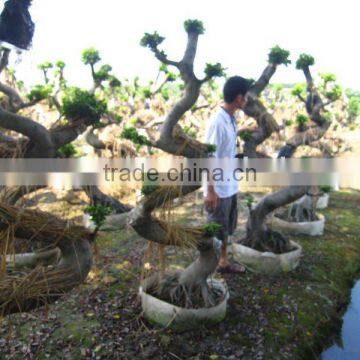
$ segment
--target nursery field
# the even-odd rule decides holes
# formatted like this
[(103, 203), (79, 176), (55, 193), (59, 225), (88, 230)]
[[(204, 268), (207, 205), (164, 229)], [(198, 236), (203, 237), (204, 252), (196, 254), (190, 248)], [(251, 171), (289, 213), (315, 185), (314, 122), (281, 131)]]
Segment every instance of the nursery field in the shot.
[[(140, 21), (130, 21), (126, 31), (112, 30), (98, 22), (114, 12), (119, 1), (96, 7), (96, 19), (86, 31), (87, 10), (79, 17), (66, 1), (57, 6), (67, 9), (66, 26), (48, 21), (46, 30), (57, 26), (56, 51), (41, 52), (42, 58), (28, 56), (37, 40), (36, 33), (53, 8), (37, 5), (36, 25), (30, 12), (31, 0), (6, 0), (0, 15), (0, 159), (4, 166), (0, 172), (0, 359), (229, 359), (318, 359), (329, 346), (342, 344), (342, 317), (350, 300), (351, 289), (360, 275), (360, 176), (356, 157), (360, 156), (360, 93), (355, 82), (343, 82), (343, 71), (318, 49), (328, 43), (317, 42), (316, 49), (303, 43), (287, 43), (289, 49), (280, 46), (279, 34), (263, 47), (253, 39), (241, 46), (241, 55), (235, 71), (224, 57), (209, 56), (209, 43), (223, 56), (226, 46), (236, 55), (228, 33), (225, 40), (215, 36), (217, 22), (191, 18), (175, 22), (180, 34), (175, 34), (159, 14), (150, 17), (164, 34)], [(228, 159), (269, 160), (279, 170), (270, 182), (240, 183), (235, 170), (226, 180)], [(215, 157), (218, 169), (205, 168), (208, 178), (193, 184), (198, 169), (183, 168), (193, 161), (207, 163)], [(108, 166), (90, 169), (93, 164), (114, 163), (120, 167), (111, 169), (112, 178), (120, 174), (116, 183), (108, 179)], [(290, 159), (311, 159), (316, 168), (305, 165), (300, 169)], [(276, 22), (269, 16), (269, 25), (257, 22), (271, 33)], [(93, 45), (80, 34), (99, 34)], [(32, 78), (25, 77), (21, 63), (25, 58)], [(237, 22), (227, 21), (226, 28), (239, 33)], [(282, 173), (283, 164), (292, 163), (287, 173)], [(347, 68), (349, 58), (337, 58)], [(145, 69), (132, 69), (139, 60)], [(217, 169), (226, 185), (218, 183)], [(102, 46), (106, 43), (112, 44), (110, 53)], [(117, 18), (106, 25), (123, 23)], [(358, 359), (360, 350), (350, 349)], [(95, 5), (82, 1), (93, 11)], [(173, 169), (179, 177), (170, 179)], [(251, 63), (251, 72), (242, 66)], [(119, 168), (129, 176), (121, 177)], [(331, 164), (321, 169), (319, 163)]]
[[(94, 265), (85, 284), (75, 290), (50, 307), (32, 312), (14, 315), (1, 319), (0, 336), (0, 357), (4, 359), (37, 358), (65, 359), (84, 358), (110, 358), (129, 359), (133, 358), (186, 359), (230, 359), (249, 358), (284, 359), (317, 358), (324, 347), (329, 346), (336, 338), (341, 326), (341, 316), (348, 302), (352, 284), (360, 273), (360, 193), (355, 190), (342, 190), (331, 194), (330, 207), (322, 211), (327, 221), (324, 235), (317, 237), (298, 236), (295, 240), (302, 245), (304, 250), (300, 265), (294, 272), (271, 276), (257, 275), (248, 271), (237, 275), (224, 275), (230, 291), (230, 296), (226, 318), (220, 324), (179, 333), (169, 329), (163, 329), (149, 323), (143, 316), (137, 292), (141, 274), (146, 243), (131, 229), (119, 231), (114, 234), (101, 233), (98, 243), (99, 250)], [(170, 246), (166, 252), (165, 263), (172, 267), (183, 268), (194, 256), (193, 251), (176, 251)], [(179, 221), (184, 223), (201, 221), (201, 199), (196, 203), (193, 198), (195, 205), (183, 205), (178, 209)], [(244, 221), (247, 216), (246, 207), (242, 206), (243, 193), (239, 197), (240, 220), (237, 237), (244, 233)], [(257, 192), (254, 196), (262, 195)]]

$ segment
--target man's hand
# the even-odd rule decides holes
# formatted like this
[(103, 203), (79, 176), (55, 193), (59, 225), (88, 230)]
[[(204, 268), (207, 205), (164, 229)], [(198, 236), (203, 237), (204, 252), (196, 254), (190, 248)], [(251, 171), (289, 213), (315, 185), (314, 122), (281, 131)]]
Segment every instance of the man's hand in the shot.
[(219, 202), (219, 198), (215, 191), (213, 186), (211, 185), (208, 186), (208, 191), (207, 195), (205, 199), (205, 206), (209, 209), (214, 210), (217, 206)]

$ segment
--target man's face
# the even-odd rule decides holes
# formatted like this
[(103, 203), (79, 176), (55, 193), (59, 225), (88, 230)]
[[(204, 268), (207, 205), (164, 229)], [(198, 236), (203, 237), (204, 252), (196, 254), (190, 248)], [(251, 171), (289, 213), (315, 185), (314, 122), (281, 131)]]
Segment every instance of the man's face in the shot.
[(246, 101), (246, 97), (242, 95), (238, 95), (236, 99), (235, 100), (236, 107), (239, 109), (243, 109), (245, 107)]

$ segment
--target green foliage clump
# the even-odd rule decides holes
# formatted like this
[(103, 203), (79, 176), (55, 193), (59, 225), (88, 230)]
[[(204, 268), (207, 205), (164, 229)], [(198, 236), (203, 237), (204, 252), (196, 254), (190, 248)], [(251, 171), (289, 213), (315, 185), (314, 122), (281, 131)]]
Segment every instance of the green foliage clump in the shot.
[(115, 113), (114, 118), (115, 122), (118, 124), (120, 124), (123, 120), (123, 116), (116, 114)]
[(53, 68), (53, 64), (51, 62), (47, 61), (38, 65), (38, 69), (42, 70), (43, 71), (49, 70), (49, 69)]
[(173, 82), (177, 79), (177, 75), (175, 73), (171, 72), (167, 72), (167, 81), (169, 82)]
[(144, 145), (151, 145), (151, 143), (144, 135), (140, 135), (136, 129), (135, 127), (125, 127), (121, 135), (122, 138), (132, 141), (133, 143), (141, 146)]
[(272, 64), (280, 65), (283, 64), (287, 66), (287, 65), (291, 63), (291, 60), (289, 60), (290, 52), (287, 50), (281, 48), (277, 45), (270, 49), (270, 52), (268, 56), (268, 62)]
[(210, 236), (208, 237), (214, 236), (221, 230), (222, 226), (222, 225), (215, 222), (209, 222), (203, 226), (203, 230), (206, 236)]
[(66, 89), (63, 99), (62, 109), (62, 113), (67, 119), (74, 120), (81, 118), (85, 118), (93, 122), (98, 122), (103, 114), (107, 111), (107, 105), (105, 100), (98, 100), (95, 95), (85, 90), (75, 87), (70, 88)]
[(333, 82), (337, 81), (336, 80), (336, 75), (332, 73), (323, 73), (321, 74), (320, 75), (320, 76), (324, 83)]
[(205, 69), (205, 73), (208, 78), (217, 77), (221, 77), (225, 76), (225, 70), (220, 63), (213, 64), (207, 63)]
[(77, 153), (75, 146), (71, 143), (69, 143), (64, 145), (57, 150), (60, 156), (67, 158), (69, 158), (74, 157)]
[(105, 64), (101, 66), (99, 70), (95, 72), (94, 77), (95, 80), (100, 82), (104, 81), (108, 79), (110, 75), (111, 70), (112, 72), (112, 68), (110, 65), (106, 64)]
[(163, 42), (165, 38), (159, 35), (158, 32), (155, 31), (155, 32), (151, 34), (149, 33), (145, 33), (140, 42), (140, 45), (144, 47), (147, 47), (151, 49), (156, 49), (158, 45), (159, 45)]
[(110, 207), (101, 205), (88, 205), (84, 210), (85, 213), (89, 214), (91, 219), (95, 224), (97, 229), (98, 229), (103, 225), (105, 221), (107, 216), (111, 214), (112, 210)]
[(358, 95), (354, 95), (352, 94), (349, 98), (348, 109), (347, 109), (349, 120), (352, 121), (358, 117), (359, 115), (360, 117), (360, 94)]
[(60, 60), (58, 60), (55, 64), (56, 67), (60, 69), (64, 69), (66, 65), (64, 61)]
[(211, 153), (215, 152), (217, 147), (216, 146), (215, 144), (206, 144), (207, 148), (207, 152), (210, 153)]
[(239, 135), (240, 137), (243, 141), (247, 141), (251, 140), (252, 136), (251, 132), (246, 130), (239, 133), (241, 134)]
[(304, 126), (307, 122), (308, 124), (309, 119), (306, 115), (302, 114), (298, 114), (296, 118), (296, 122), (298, 126)]
[(147, 196), (151, 194), (157, 190), (159, 189), (159, 185), (153, 185), (147, 184), (143, 184), (141, 191), (142, 195)]
[(329, 100), (334, 101), (338, 100), (342, 95), (342, 91), (341, 86), (336, 84), (337, 85), (334, 85), (332, 89), (325, 92), (325, 95)]
[(255, 200), (253, 196), (251, 194), (247, 194), (244, 199), (246, 206), (250, 209), (251, 209), (253, 204), (254, 204)]
[(142, 91), (142, 96), (146, 99), (150, 99), (152, 95), (152, 91), (151, 91), (150, 87), (143, 87), (141, 93)]
[(101, 60), (101, 58), (99, 54), (99, 51), (92, 47), (84, 50), (83, 49), (82, 56), (82, 60), (84, 64), (88, 65), (92, 65), (92, 66)]
[(320, 186), (320, 191), (324, 193), (330, 193), (332, 189), (332, 187), (328, 185), (323, 185), (325, 186)]
[(31, 101), (40, 101), (46, 99), (52, 94), (53, 88), (51, 85), (36, 85), (30, 92), (27, 96), (27, 98)]
[(170, 99), (170, 93), (168, 88), (164, 87), (161, 90), (161, 94), (164, 100), (167, 101)]
[(284, 122), (285, 126), (290, 126), (294, 123), (293, 122), (292, 120), (285, 120), (285, 124)]
[(193, 138), (196, 138), (196, 134), (197, 134), (196, 130), (190, 126), (185, 125), (184, 127), (183, 125), (183, 131), (189, 136)]
[(300, 96), (305, 97), (306, 93), (306, 84), (302, 83), (298, 83), (300, 84), (296, 84), (292, 90), (291, 93), (293, 96)]
[(189, 19), (184, 22), (184, 27), (186, 32), (189, 33), (203, 34), (205, 31), (205, 29), (202, 21), (195, 19)]
[(308, 54), (303, 53), (302, 55), (301, 53), (296, 63), (296, 69), (302, 70), (310, 66), (314, 65), (315, 61), (314, 57)]
[(108, 75), (109, 86), (113, 88), (118, 87), (122, 86), (121, 85), (121, 81), (116, 77), (112, 75)]

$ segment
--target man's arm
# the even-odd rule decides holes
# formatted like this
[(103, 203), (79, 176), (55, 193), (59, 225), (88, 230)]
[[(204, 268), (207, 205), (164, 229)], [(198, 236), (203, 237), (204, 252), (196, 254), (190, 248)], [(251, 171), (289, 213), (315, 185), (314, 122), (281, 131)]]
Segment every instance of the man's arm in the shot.
[[(206, 143), (211, 144), (216, 146), (216, 151), (209, 156), (215, 158), (219, 158), (219, 151), (221, 147), (223, 140), (223, 132), (218, 122), (214, 122), (216, 123), (210, 128), (206, 138)], [(211, 175), (207, 184), (207, 195), (204, 201), (206, 206), (210, 209), (215, 209), (219, 202), (219, 198), (215, 190), (214, 183)]]

